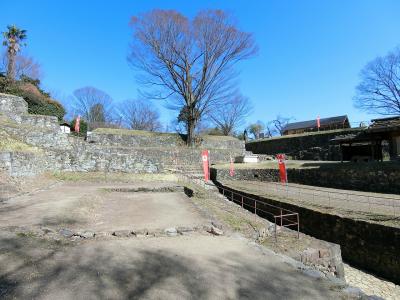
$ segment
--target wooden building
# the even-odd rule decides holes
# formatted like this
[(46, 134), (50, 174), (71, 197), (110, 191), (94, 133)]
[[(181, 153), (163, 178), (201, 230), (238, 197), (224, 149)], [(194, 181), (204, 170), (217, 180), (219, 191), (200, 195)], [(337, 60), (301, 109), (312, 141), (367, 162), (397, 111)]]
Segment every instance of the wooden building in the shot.
[(318, 128), (317, 123), (317, 119), (306, 121), (299, 122), (289, 123), (283, 128), (282, 133), (284, 135), (299, 134), (307, 132), (323, 131), (328, 130), (342, 129), (346, 128), (350, 128), (350, 124), (347, 115), (342, 115), (344, 116), (339, 116), (327, 118), (320, 118), (320, 128)]
[(387, 141), (389, 145), (389, 155), (391, 160), (396, 160), (400, 159), (400, 117), (392, 117), (388, 118), (375, 119), (371, 120), (372, 124), (364, 130), (356, 134), (352, 134), (343, 136), (339, 136), (333, 139), (332, 142), (340, 145), (342, 158), (342, 161), (375, 161), (383, 160), (383, 156), (382, 145), (383, 141)]

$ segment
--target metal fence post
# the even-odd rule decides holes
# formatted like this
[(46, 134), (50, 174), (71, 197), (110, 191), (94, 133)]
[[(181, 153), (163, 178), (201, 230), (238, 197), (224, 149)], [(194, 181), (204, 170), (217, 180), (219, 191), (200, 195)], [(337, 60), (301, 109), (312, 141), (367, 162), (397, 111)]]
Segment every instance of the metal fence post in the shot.
[(243, 196), (241, 196), (241, 203), (242, 209), (244, 207), (243, 198)]
[(297, 226), (298, 238), (299, 240), (299, 215), (297, 212)]

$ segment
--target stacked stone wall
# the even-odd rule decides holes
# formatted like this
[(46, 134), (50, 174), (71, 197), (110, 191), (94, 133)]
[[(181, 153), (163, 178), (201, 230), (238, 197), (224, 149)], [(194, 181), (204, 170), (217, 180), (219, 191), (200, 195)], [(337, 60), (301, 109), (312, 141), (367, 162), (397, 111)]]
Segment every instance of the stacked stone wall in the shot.
[[(400, 194), (400, 162), (377, 162), (375, 163), (367, 163), (363, 164), (355, 163), (345, 163), (327, 167), (296, 169), (287, 169), (288, 181), (292, 183), (332, 188), (370, 192), (374, 192), (396, 194)], [(219, 180), (227, 179), (268, 181), (279, 182), (279, 170), (275, 169), (236, 169), (234, 177), (231, 177), (228, 169), (212, 168), (211, 171), (212, 178)]]
[[(150, 148), (157, 147), (185, 147), (185, 137), (186, 136), (172, 133), (136, 133), (125, 130), (126, 134), (118, 133), (120, 131), (115, 129), (115, 133), (103, 133), (94, 131), (89, 134), (87, 138), (87, 142), (107, 146), (139, 147), (146, 147)], [(210, 149), (231, 149), (236, 153), (244, 154), (245, 148), (244, 141), (230, 137), (204, 136), (200, 138), (197, 148)]]
[(337, 130), (306, 134), (296, 135), (291, 135), (254, 141), (246, 142), (246, 150), (251, 151), (256, 154), (260, 154), (275, 155), (281, 153), (288, 155), (291, 159), (302, 160), (313, 160), (338, 161), (341, 159), (340, 146), (331, 144), (329, 141), (339, 135), (353, 134), (358, 132), (363, 129), (357, 128), (352, 129)]
[(164, 134), (142, 133), (118, 134), (118, 130), (113, 134), (108, 134), (93, 132), (86, 141), (76, 137), (60, 132), (56, 117), (27, 114), (27, 106), (25, 101), (19, 97), (0, 94), (0, 113), (7, 117), (6, 122), (0, 122), (1, 129), (20, 141), (41, 148), (43, 154), (33, 153), (3, 152), (0, 158), (0, 166), (12, 176), (28, 176), (38, 174), (47, 171), (96, 171), (142, 173), (164, 172), (169, 169), (179, 168), (183, 169), (192, 167), (200, 169), (202, 165), (201, 156), (201, 150), (206, 149), (210, 150), (211, 163), (228, 163), (231, 157), (241, 155), (244, 151), (244, 143), (236, 139), (210, 137), (204, 139), (201, 145), (195, 148), (189, 148), (185, 146), (181, 137), (176, 134)]
[[(381, 225), (364, 221), (351, 219), (337, 215), (324, 213), (300, 206), (283, 202), (277, 200), (250, 194), (237, 190), (233, 190), (244, 195), (260, 201), (294, 211), (299, 213), (300, 219), (300, 231), (311, 236), (340, 245), (343, 259), (349, 263), (362, 269), (372, 272), (396, 283), (400, 285), (400, 261), (399, 257), (400, 241), (400, 228)], [(218, 186), (223, 186), (220, 182)]]

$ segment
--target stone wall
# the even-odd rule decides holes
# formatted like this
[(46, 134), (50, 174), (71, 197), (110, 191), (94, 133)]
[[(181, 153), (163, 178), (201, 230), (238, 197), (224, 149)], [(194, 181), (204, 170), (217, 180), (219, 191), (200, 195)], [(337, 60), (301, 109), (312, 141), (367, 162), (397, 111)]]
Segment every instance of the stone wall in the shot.
[[(375, 163), (367, 163), (363, 164), (357, 163), (349, 163), (337, 164), (330, 166), (315, 168), (293, 169), (287, 169), (288, 181), (292, 183), (332, 188), (351, 190), (396, 194), (400, 194), (400, 162), (377, 162)], [(228, 169), (212, 168), (211, 173), (212, 178), (219, 180), (227, 179), (244, 180), (253, 180), (279, 182), (279, 171), (275, 169), (236, 169), (234, 177), (231, 177)]]
[(89, 136), (87, 141), (77, 137), (60, 132), (56, 117), (27, 114), (27, 106), (25, 101), (19, 97), (0, 94), (0, 112), (3, 117), (0, 121), (0, 128), (14, 138), (27, 144), (38, 147), (42, 150), (42, 154), (7, 152), (0, 155), (0, 166), (12, 176), (26, 176), (38, 174), (47, 171), (95, 171), (145, 173), (163, 172), (170, 169), (201, 169), (202, 164), (201, 157), (201, 150), (206, 149), (210, 150), (211, 163), (229, 163), (230, 157), (241, 155), (244, 151), (244, 143), (238, 139), (222, 137), (205, 137), (199, 147), (189, 148), (185, 146), (182, 138), (176, 134), (169, 134), (131, 131), (125, 130), (111, 130), (112, 134), (95, 132)]
[(6, 172), (9, 176), (18, 177), (29, 176), (33, 176), (44, 172), (48, 170), (52, 170), (53, 168), (52, 162), (42, 153), (26, 152), (0, 152), (0, 171)]
[(50, 130), (56, 132), (60, 131), (60, 127), (59, 125), (58, 118), (54, 116), (38, 115), (22, 115), (21, 118), (21, 123), (26, 124), (24, 125), (38, 127)]
[[(87, 141), (90, 143), (95, 143), (100, 145), (109, 146), (138, 147), (147, 147), (151, 148), (156, 147), (181, 147), (185, 146), (185, 136), (173, 133), (159, 133), (153, 132), (113, 129), (106, 129), (106, 132), (101, 132), (101, 128), (99, 131), (94, 131), (88, 134)], [(231, 149), (235, 153), (243, 154), (245, 149), (244, 141), (231, 137), (219, 136), (204, 136), (200, 138), (199, 144), (197, 147), (205, 149)]]
[(360, 131), (359, 127), (358, 128), (350, 129), (326, 131), (314, 133), (301, 134), (278, 137), (271, 138), (247, 142), (246, 145), (246, 150), (251, 151), (256, 154), (263, 154), (274, 155), (279, 153), (283, 153), (291, 157), (291, 159), (302, 160), (324, 160), (337, 161), (341, 159), (339, 146), (330, 144), (330, 140), (334, 138), (338, 135), (343, 135)]
[[(299, 213), (300, 219), (300, 231), (311, 236), (341, 245), (342, 256), (347, 262), (362, 269), (372, 272), (396, 283), (400, 285), (400, 261), (399, 257), (400, 241), (400, 228), (392, 227), (344, 217), (332, 214), (324, 213), (307, 208), (279, 201), (250, 194), (240, 191), (236, 191), (244, 195), (260, 201), (294, 211)], [(219, 182), (218, 185), (222, 186)]]
[(20, 121), (20, 116), (28, 113), (28, 105), (24, 99), (20, 97), (6, 94), (0, 93), (0, 113), (4, 114), (5, 115), (11, 119), (16, 121)]

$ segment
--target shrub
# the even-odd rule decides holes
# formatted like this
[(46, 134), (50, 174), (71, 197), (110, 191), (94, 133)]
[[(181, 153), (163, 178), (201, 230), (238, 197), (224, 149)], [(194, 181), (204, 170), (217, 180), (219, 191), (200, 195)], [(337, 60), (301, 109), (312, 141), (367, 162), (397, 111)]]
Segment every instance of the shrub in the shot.
[[(80, 136), (86, 136), (88, 130), (88, 126), (87, 122), (82, 119), (80, 119), (80, 132), (71, 132), (75, 135)], [(72, 128), (72, 130), (74, 130), (76, 121), (76, 117), (75, 119), (71, 121), (70, 125)]]
[(0, 92), (5, 93), (11, 94), (22, 97), (28, 104), (28, 112), (32, 114), (49, 115), (57, 117), (60, 122), (63, 118), (66, 112), (63, 106), (59, 102), (55, 100), (50, 98), (50, 94), (43, 91), (39, 88), (40, 81), (29, 78), (30, 77), (23, 76), (20, 81), (14, 82), (10, 82), (4, 77), (0, 77)]

